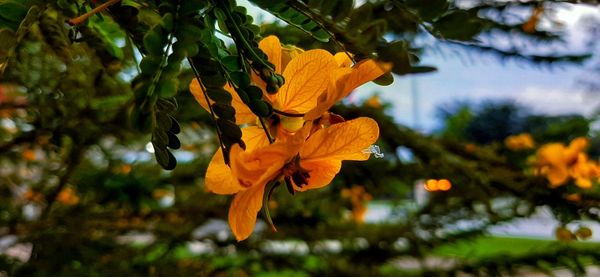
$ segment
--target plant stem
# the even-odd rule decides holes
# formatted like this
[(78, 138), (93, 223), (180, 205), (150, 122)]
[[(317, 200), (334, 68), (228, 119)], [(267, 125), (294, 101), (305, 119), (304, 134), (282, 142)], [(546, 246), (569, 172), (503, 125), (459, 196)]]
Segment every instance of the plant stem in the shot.
[(80, 16), (68, 20), (67, 23), (72, 26), (78, 25), (84, 22), (90, 17), (96, 14), (105, 10), (109, 7), (115, 4), (121, 0), (110, 0), (106, 2), (86, 13)]

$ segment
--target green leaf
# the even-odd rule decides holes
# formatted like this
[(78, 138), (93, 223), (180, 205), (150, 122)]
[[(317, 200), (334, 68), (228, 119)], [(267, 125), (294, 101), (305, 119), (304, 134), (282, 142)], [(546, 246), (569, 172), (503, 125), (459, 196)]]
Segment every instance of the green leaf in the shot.
[(232, 95), (229, 92), (222, 88), (207, 88), (207, 94), (209, 98), (217, 103), (227, 104), (231, 103), (232, 99)]
[(250, 77), (246, 73), (239, 71), (238, 72), (234, 72), (230, 73), (230, 75), (231, 79), (236, 86), (241, 88), (245, 88), (249, 86), (250, 84)]
[(241, 67), (239, 63), (239, 57), (237, 56), (228, 56), (221, 59), (221, 63), (230, 71), (240, 71), (241, 69)]
[(151, 30), (144, 36), (143, 41), (144, 47), (146, 51), (147, 51), (149, 55), (157, 56), (161, 56), (162, 55), (164, 46), (163, 39), (157, 28), (154, 28)]
[(157, 129), (159, 129), (165, 131), (170, 129), (172, 125), (172, 121), (169, 115), (165, 113), (161, 112), (157, 112), (156, 115), (156, 119)]
[(159, 96), (163, 98), (169, 98), (174, 97), (177, 93), (179, 80), (175, 78), (170, 78), (168, 79), (163, 79), (159, 82), (157, 91)]
[(438, 69), (432, 66), (413, 66), (411, 69), (411, 73), (416, 74), (427, 73), (436, 72), (437, 70)]
[(393, 72), (400, 75), (411, 73), (411, 63), (408, 48), (409, 50), (408, 43), (404, 41), (397, 41), (388, 44), (378, 50), (379, 58), (384, 61), (388, 61), (393, 63), (392, 73)]
[(329, 34), (324, 30), (320, 26), (316, 21), (304, 15), (304, 14), (283, 2), (266, 0), (252, 0), (252, 2), (261, 8), (271, 13), (291, 25), (300, 29), (310, 35), (317, 40), (323, 42), (328, 42), (330, 38)]
[(227, 119), (233, 121), (235, 118), (235, 109), (230, 105), (223, 104), (219, 103), (213, 103), (212, 106), (213, 110), (218, 117)]
[(389, 72), (381, 76), (374, 80), (372, 81), (375, 83), (382, 86), (387, 86), (392, 84), (394, 80), (392, 73)]
[(251, 100), (249, 105), (248, 105), (252, 112), (258, 116), (261, 117), (266, 117), (272, 114), (273, 110), (270, 104), (269, 104), (262, 100)]
[(152, 137), (151, 142), (156, 145), (166, 146), (168, 143), (168, 138), (167, 133), (161, 130), (155, 130), (152, 135)]
[(162, 167), (167, 170), (171, 170), (175, 168), (177, 163), (175, 158), (172, 153), (163, 146), (158, 146), (154, 144), (153, 143), (156, 158), (158, 163)]
[(159, 69), (161, 61), (161, 57), (151, 56), (145, 56), (140, 63), (140, 67), (142, 74), (150, 76), (150, 75), (154, 75), (155, 72)]
[(226, 118), (217, 118), (216, 122), (223, 135), (232, 141), (237, 141), (241, 140), (242, 134), (242, 132), (238, 125), (236, 125), (233, 121), (225, 119)]
[(227, 23), (226, 25), (227, 18), (224, 12), (219, 8), (215, 8), (214, 11), (215, 16), (217, 19), (217, 23), (220, 30), (225, 33), (229, 33), (229, 29), (227, 27)]
[(474, 36), (480, 33), (483, 27), (481, 22), (476, 13), (471, 13), (464, 11), (455, 11), (442, 17), (433, 23), (433, 26), (441, 38), (448, 39), (466, 41), (473, 40)]
[(258, 100), (262, 99), (263, 92), (262, 91), (259, 87), (251, 85), (244, 89), (248, 96), (250, 100)]
[(169, 128), (169, 132), (170, 132), (174, 134), (179, 134), (181, 132), (181, 128), (179, 124), (175, 118), (171, 117), (172, 124), (170, 130)]
[(18, 23), (16, 25), (17, 27), (26, 15), (29, 9), (24, 5), (21, 4), (14, 1), (2, 1), (0, 4), (0, 18), (14, 23)]
[(430, 21), (444, 14), (448, 10), (449, 4), (448, 0), (407, 0), (406, 5), (413, 9), (418, 13), (420, 18), (425, 21)]
[(181, 146), (181, 144), (179, 140), (175, 134), (169, 131), (166, 132), (168, 138), (168, 142), (167, 146), (170, 148), (175, 149), (179, 149)]

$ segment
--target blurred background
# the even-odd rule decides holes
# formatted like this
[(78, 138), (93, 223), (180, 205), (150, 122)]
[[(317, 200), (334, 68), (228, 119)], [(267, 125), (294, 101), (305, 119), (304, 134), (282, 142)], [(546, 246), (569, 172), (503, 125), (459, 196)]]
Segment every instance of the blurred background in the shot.
[[(362, 162), (344, 162), (341, 172), (327, 188), (291, 195), (284, 189), (276, 190), (268, 204), (278, 232), (271, 232), (260, 215), (254, 234), (246, 241), (236, 242), (228, 227), (227, 212), (232, 197), (212, 194), (205, 190), (202, 177), (218, 143), (211, 117), (196, 102), (187, 87), (194, 75), (187, 62), (178, 74), (177, 111), (174, 116), (181, 126), (181, 148), (172, 152), (179, 162), (173, 171), (163, 170), (157, 163), (150, 135), (131, 128), (130, 115), (139, 73), (138, 63), (146, 53), (124, 21), (122, 12), (134, 10), (141, 23), (151, 17), (153, 1), (123, 1), (76, 29), (63, 22), (98, 5), (95, 1), (0, 1), (0, 38), (6, 38), (0, 53), (0, 224), (0, 276), (311, 276), (315, 275), (378, 276), (600, 276), (600, 223), (600, 191), (596, 177), (591, 188), (577, 187), (574, 180), (552, 189), (545, 178), (535, 172), (539, 148), (552, 142), (567, 145), (579, 136), (589, 139), (585, 157), (597, 162), (600, 152), (597, 122), (600, 86), (600, 9), (597, 3), (475, 1), (406, 1), (331, 1), (351, 7), (340, 17), (337, 10), (321, 1), (301, 1), (336, 32), (352, 38), (341, 42), (354, 54), (372, 44), (380, 59), (394, 61), (394, 83), (384, 86), (369, 82), (332, 110), (347, 119), (368, 115), (379, 122), (381, 134), (377, 145), (385, 156)], [(335, 53), (342, 50), (336, 42), (320, 42), (268, 12), (266, 1), (237, 1), (260, 28), (260, 36), (275, 34), (285, 43), (306, 49), (323, 48)], [(222, 29), (213, 36), (223, 41), (224, 49), (235, 53), (236, 42)]]

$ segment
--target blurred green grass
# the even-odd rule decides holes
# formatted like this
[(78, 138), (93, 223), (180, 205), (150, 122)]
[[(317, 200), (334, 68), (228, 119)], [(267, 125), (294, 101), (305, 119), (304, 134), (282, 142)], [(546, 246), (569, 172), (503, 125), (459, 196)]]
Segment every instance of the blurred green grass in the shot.
[(600, 249), (600, 242), (585, 242), (581, 241), (563, 242), (558, 242), (553, 239), (527, 238), (517, 237), (485, 236), (487, 237), (480, 237), (471, 241), (463, 241), (456, 243), (443, 245), (433, 250), (433, 254), (437, 256), (448, 257), (453, 257), (463, 259), (480, 259), (491, 258), (497, 256), (511, 256), (515, 257), (528, 255), (533, 252), (544, 252), (555, 248), (567, 243), (571, 246), (577, 249)]

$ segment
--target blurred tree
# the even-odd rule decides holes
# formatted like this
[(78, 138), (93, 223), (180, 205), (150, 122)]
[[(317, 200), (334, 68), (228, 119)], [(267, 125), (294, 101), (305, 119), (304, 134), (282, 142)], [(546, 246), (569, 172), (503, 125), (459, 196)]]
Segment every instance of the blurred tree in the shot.
[[(284, 189), (276, 190), (269, 204), (279, 232), (267, 232), (262, 223), (249, 241), (236, 242), (225, 226), (229, 198), (206, 193), (202, 180), (211, 155), (219, 148), (226, 152), (242, 140), (230, 94), (222, 88), (226, 83), (237, 88), (236, 93), (258, 118), (267, 119), (275, 112), (250, 79), (257, 74), (269, 92), (282, 86), (284, 81), (257, 45), (261, 35), (278, 34), (282, 41), (308, 49), (349, 50), (357, 61), (370, 58), (393, 63), (392, 71), (398, 75), (432, 72), (436, 68), (421, 64), (418, 57), (432, 48), (419, 43), (424, 38), (539, 64), (580, 63), (594, 52), (540, 54), (527, 47), (494, 45), (494, 35), (545, 45), (561, 42), (562, 32), (541, 30), (537, 23), (553, 10), (573, 4), (553, 1), (476, 1), (466, 5), (459, 1), (368, 1), (355, 5), (354, 1), (250, 1), (289, 24), (267, 23), (259, 27), (236, 1), (183, 0), (171, 1), (74, 1), (0, 0), (0, 235), (3, 242), (0, 246), (0, 274), (13, 276), (230, 275), (399, 275), (446, 276), (464, 273), (484, 275), (512, 274), (528, 266), (548, 271), (561, 266), (581, 274), (588, 263), (597, 263), (600, 256), (589, 244), (552, 242), (546, 249), (515, 256), (471, 257), (449, 260), (447, 264), (427, 263), (405, 266), (412, 261), (447, 261), (438, 251), (441, 247), (476, 239), (485, 234), (488, 227), (531, 215), (539, 207), (548, 207), (563, 225), (578, 219), (598, 220), (597, 209), (600, 198), (597, 186), (588, 191), (569, 185), (550, 190), (546, 179), (530, 175), (526, 153), (511, 155), (496, 146), (468, 144), (495, 142), (532, 126), (540, 127), (540, 136), (566, 141), (588, 132), (589, 120), (581, 118), (524, 117), (514, 106), (488, 106), (481, 111), (464, 108), (449, 115), (447, 139), (424, 136), (396, 123), (386, 112), (387, 105), (337, 105), (333, 111), (347, 119), (366, 116), (376, 119), (381, 129), (379, 145), (386, 157), (362, 163), (345, 162), (340, 175), (325, 189), (290, 196)], [(430, 193), (427, 203), (417, 203), (411, 199), (418, 179), (450, 179), (453, 189)], [(390, 213), (386, 221), (356, 221), (352, 214), (361, 214), (369, 201)], [(187, 90), (191, 79), (198, 79), (206, 101), (213, 100), (209, 114), (202, 110)], [(563, 239), (583, 238), (584, 232), (560, 232)], [(412, 152), (414, 158), (407, 160), (398, 154), (401, 148)], [(394, 79), (389, 74), (375, 81), (387, 85)], [(361, 196), (342, 197), (354, 188)], [(527, 11), (516, 19), (512, 15), (516, 10)]]

